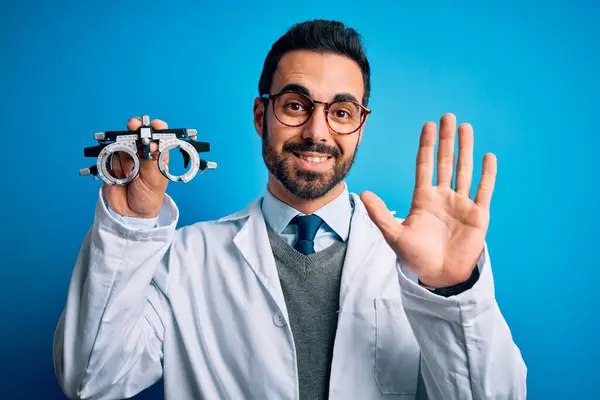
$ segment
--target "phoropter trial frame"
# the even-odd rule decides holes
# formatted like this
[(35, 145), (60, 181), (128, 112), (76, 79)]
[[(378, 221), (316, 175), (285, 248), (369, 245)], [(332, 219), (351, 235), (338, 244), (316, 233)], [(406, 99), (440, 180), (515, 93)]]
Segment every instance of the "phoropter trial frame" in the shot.
[[(198, 153), (210, 151), (210, 146), (208, 142), (196, 142), (197, 133), (195, 129), (180, 128), (176, 129), (155, 129), (151, 127), (149, 116), (143, 115), (141, 127), (135, 131), (110, 131), (95, 133), (93, 138), (100, 143), (95, 146), (84, 148), (84, 157), (97, 157), (96, 164), (88, 168), (81, 169), (79, 173), (82, 176), (93, 175), (96, 180), (98, 175), (108, 184), (122, 185), (131, 182), (139, 173), (140, 162), (138, 154), (138, 146), (141, 147), (143, 159), (153, 159), (150, 149), (150, 142), (158, 142), (159, 149), (158, 167), (161, 172), (168, 180), (187, 183), (199, 172), (203, 173), (205, 169), (213, 169), (217, 167), (216, 163), (200, 159)], [(112, 176), (107, 166), (112, 163), (112, 157), (115, 152), (123, 152), (129, 154), (133, 160), (134, 167), (130, 175), (124, 178), (119, 178)], [(183, 174), (178, 176), (170, 174), (164, 158), (168, 151), (178, 147), (183, 156), (185, 169), (191, 163), (189, 170)]]

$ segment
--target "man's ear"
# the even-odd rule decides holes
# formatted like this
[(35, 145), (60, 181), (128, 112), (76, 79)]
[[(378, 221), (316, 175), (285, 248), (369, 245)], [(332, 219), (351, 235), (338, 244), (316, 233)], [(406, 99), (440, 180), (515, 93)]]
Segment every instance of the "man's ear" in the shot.
[(254, 101), (253, 111), (254, 115), (254, 123), (257, 134), (262, 138), (263, 132), (263, 127), (266, 109), (265, 111), (265, 100), (257, 96)]

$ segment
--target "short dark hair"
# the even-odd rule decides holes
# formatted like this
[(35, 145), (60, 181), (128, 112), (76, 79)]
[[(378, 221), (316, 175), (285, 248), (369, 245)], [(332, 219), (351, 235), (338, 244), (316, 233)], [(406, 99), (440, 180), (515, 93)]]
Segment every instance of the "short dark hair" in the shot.
[(370, 66), (363, 47), (361, 35), (355, 29), (345, 26), (343, 22), (317, 19), (295, 24), (273, 44), (266, 57), (258, 85), (259, 95), (269, 94), (272, 84), (274, 74), (281, 58), (288, 52), (295, 50), (310, 50), (322, 53), (332, 53), (347, 56), (358, 64), (362, 72), (364, 86), (363, 105), (367, 106), (370, 93)]

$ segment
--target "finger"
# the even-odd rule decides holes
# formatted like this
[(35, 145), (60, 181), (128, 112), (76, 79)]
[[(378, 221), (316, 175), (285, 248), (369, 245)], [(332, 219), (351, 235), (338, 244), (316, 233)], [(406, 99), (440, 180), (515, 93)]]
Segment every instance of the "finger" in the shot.
[[(157, 130), (164, 129), (168, 129), (168, 126), (166, 122), (159, 119), (154, 119), (151, 123), (152, 128)], [(154, 142), (152, 143), (151, 144), (151, 153), (154, 159), (158, 158), (159, 155), (158, 144)], [(167, 152), (164, 156), (164, 162), (165, 166), (167, 164), (168, 158), (169, 153)]]
[(469, 197), (472, 180), (473, 166), (473, 155), (474, 139), (472, 126), (467, 123), (462, 123), (458, 129), (458, 139), (459, 149), (456, 176), (456, 192), (467, 197)]
[(118, 179), (123, 179), (125, 176), (121, 165), (119, 152), (115, 152), (110, 156), (110, 160), (109, 161), (113, 176)]
[(168, 126), (166, 122), (159, 119), (154, 119), (151, 123), (152, 128), (157, 129), (168, 129)]
[(126, 177), (130, 177), (133, 172), (135, 164), (133, 158), (127, 153), (123, 152), (119, 152), (119, 159), (120, 167), (125, 178)]
[[(144, 164), (152, 163), (152, 161), (157, 159), (159, 155), (159, 147), (157, 142), (150, 142), (150, 152), (153, 158), (149, 160), (140, 158), (140, 162)], [(164, 129), (168, 129), (168, 125), (163, 121), (159, 119), (155, 119), (151, 121), (151, 127), (157, 130)], [(141, 155), (142, 153), (142, 148), (141, 143), (138, 147), (138, 154)], [(166, 153), (165, 156), (169, 156)], [(169, 157), (164, 157), (167, 158)]]
[(111, 169), (113, 173), (115, 178), (122, 179), (130, 176), (133, 172), (134, 166), (134, 162), (131, 156), (127, 153), (119, 151), (114, 153), (111, 157)]
[(375, 194), (369, 191), (361, 193), (360, 197), (370, 217), (383, 234), (386, 240), (390, 243), (395, 242), (402, 229), (402, 225), (398, 222), (382, 200)]
[(131, 131), (135, 131), (141, 127), (142, 123), (142, 122), (141, 118), (136, 116), (137, 117), (133, 117), (128, 121), (127, 125), (127, 129)]
[(437, 161), (438, 181), (437, 185), (443, 187), (451, 187), (454, 165), (454, 141), (456, 125), (456, 119), (454, 115), (450, 113), (446, 113), (440, 120), (440, 136), (438, 148), (438, 159)]
[(490, 206), (492, 195), (495, 185), (497, 170), (497, 161), (496, 157), (493, 153), (489, 153), (484, 156), (483, 163), (482, 174), (475, 200), (475, 203), (484, 208), (489, 208)]
[[(150, 143), (150, 152), (152, 156), (152, 159), (145, 159), (141, 156), (143, 153), (143, 148), (140, 142), (138, 146), (138, 156), (141, 163), (151, 163), (157, 160), (160, 154), (158, 142), (154, 141)], [(170, 151), (165, 151), (163, 158), (163, 165), (167, 165), (169, 158)]]
[(436, 137), (436, 124), (432, 122), (427, 122), (422, 129), (417, 157), (416, 174), (416, 180), (415, 184), (416, 188), (424, 187), (428, 187), (432, 185), (434, 166), (434, 152)]

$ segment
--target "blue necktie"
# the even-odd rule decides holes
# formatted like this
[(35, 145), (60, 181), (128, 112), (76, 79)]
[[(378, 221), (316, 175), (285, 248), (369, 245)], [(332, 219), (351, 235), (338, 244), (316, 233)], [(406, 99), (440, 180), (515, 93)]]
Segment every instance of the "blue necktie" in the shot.
[(294, 247), (297, 251), (305, 255), (309, 255), (315, 253), (314, 248), (314, 239), (319, 228), (324, 221), (319, 216), (311, 214), (312, 215), (301, 216), (297, 216), (291, 221), (296, 223), (298, 228), (298, 237)]

